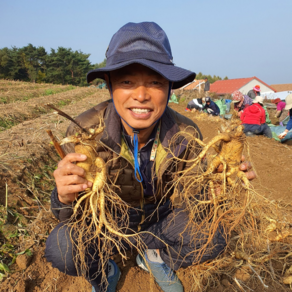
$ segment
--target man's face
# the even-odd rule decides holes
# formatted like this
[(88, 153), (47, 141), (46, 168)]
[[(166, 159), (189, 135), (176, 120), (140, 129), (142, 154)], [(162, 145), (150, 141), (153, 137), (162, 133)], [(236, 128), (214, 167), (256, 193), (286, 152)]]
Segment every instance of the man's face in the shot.
[[(114, 104), (118, 113), (129, 125), (135, 129), (142, 129), (150, 127), (152, 124), (160, 118), (166, 108), (169, 88), (169, 81), (154, 71), (146, 67), (139, 64), (133, 64), (110, 73), (110, 79), (112, 86)], [(106, 79), (108, 83), (108, 79), (106, 75)]]

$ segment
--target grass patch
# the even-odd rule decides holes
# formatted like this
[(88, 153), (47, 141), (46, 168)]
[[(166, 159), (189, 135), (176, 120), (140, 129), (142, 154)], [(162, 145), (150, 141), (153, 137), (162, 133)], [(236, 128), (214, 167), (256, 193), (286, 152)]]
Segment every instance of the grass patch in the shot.
[(20, 122), (12, 118), (0, 118), (0, 132), (11, 128), (12, 127), (18, 124)]
[(60, 107), (65, 106), (71, 103), (72, 100), (68, 99), (64, 100), (62, 100), (58, 102), (57, 107)]
[[(25, 237), (29, 236), (28, 232), (26, 228), (27, 220), (20, 214), (15, 210), (11, 208), (6, 209), (4, 206), (0, 206), (0, 235), (1, 233), (0, 242), (0, 282), (12, 272), (10, 266), (14, 264), (18, 255), (23, 254), (32, 255), (32, 252), (28, 249), (17, 253), (18, 247), (19, 249), (20, 239), (24, 239)], [(10, 223), (9, 220), (7, 222), (7, 213), (13, 219), (14, 223)]]

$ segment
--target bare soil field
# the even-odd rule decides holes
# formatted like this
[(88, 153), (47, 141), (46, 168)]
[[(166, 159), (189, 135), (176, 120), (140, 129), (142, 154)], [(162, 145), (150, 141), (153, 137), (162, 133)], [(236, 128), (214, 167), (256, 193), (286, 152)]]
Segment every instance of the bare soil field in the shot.
[(16, 101), (26, 101), (29, 99), (46, 95), (50, 95), (70, 90), (75, 89), (75, 87), (71, 85), (61, 85), (41, 83), (39, 84), (37, 83), (33, 84), (22, 82), (16, 81), (12, 81), (0, 80), (0, 104), (5, 104), (12, 103)]
[[(43, 107), (45, 103), (52, 103), (60, 107), (60, 101), (68, 100), (63, 106), (63, 110), (74, 118), (84, 111), (109, 98), (107, 91), (94, 88), (77, 88), (66, 92), (42, 97), (36, 97), (29, 100), (16, 102), (10, 105), (0, 105), (1, 109), (0, 119), (9, 113), (12, 123), (10, 127), (2, 128), (0, 135), (0, 262), (0, 271), (2, 279), (0, 291), (15, 292), (51, 292), (55, 291), (62, 292), (91, 292), (91, 287), (87, 281), (80, 277), (76, 278), (64, 275), (47, 263), (44, 257), (45, 242), (48, 235), (58, 222), (50, 211), (50, 193), (54, 186), (54, 181), (52, 175), (59, 159), (45, 131), (50, 128), (58, 138), (64, 137), (66, 129), (70, 122), (65, 119), (54, 114), (50, 109), (37, 114), (31, 109), (35, 106)], [(278, 200), (288, 205), (292, 203), (291, 191), (292, 187), (292, 174), (289, 166), (292, 156), (292, 147), (261, 136), (247, 138), (249, 149), (249, 157), (258, 175), (253, 184), (257, 192), (271, 200)], [(135, 263), (135, 254), (130, 255), (125, 267), (118, 256), (113, 257), (120, 267), (122, 274), (116, 290), (121, 292), (132, 291), (148, 292), (151, 286), (154, 292), (161, 291), (148, 274), (137, 267)], [(204, 138), (204, 142), (208, 142), (218, 133), (218, 129), (225, 120), (219, 119), (202, 119), (192, 113), (186, 112), (184, 106), (170, 104), (172, 108), (191, 119), (199, 126)], [(227, 276), (222, 275), (216, 286), (206, 286), (206, 291), (243, 291)], [(182, 281), (186, 292), (192, 291), (192, 279), (180, 268), (178, 275)], [(245, 287), (246, 291), (276, 291), (273, 285), (265, 290), (254, 275), (252, 288)], [(279, 287), (277, 291), (291, 291), (288, 285)], [(25, 116), (25, 118), (20, 118), (20, 113)], [(267, 285), (270, 279), (265, 279)], [(272, 262), (275, 266), (280, 263)], [(6, 197), (8, 204), (6, 209)]]
[[(15, 99), (17, 101), (6, 104), (0, 104), (0, 132), (25, 121), (33, 119), (47, 113), (52, 112), (51, 108), (46, 107), (46, 104), (50, 103), (60, 108), (66, 105), (96, 93), (96, 89), (91, 87), (83, 88), (75, 88), (68, 87), (67, 91), (63, 89), (58, 93), (54, 93), (48, 95), (43, 92), (42, 95), (33, 98), (27, 99)], [(18, 95), (24, 97), (28, 90), (20, 91), (11, 91), (14, 93), (16, 92)], [(49, 89), (55, 92), (55, 89)]]

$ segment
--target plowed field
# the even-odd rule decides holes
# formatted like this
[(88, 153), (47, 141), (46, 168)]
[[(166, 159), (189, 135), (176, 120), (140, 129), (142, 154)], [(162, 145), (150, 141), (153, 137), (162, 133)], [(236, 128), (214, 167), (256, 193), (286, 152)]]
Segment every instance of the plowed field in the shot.
[[(82, 278), (76, 278), (65, 275), (53, 268), (48, 264), (43, 256), (46, 238), (57, 222), (50, 211), (50, 193), (54, 186), (52, 175), (59, 159), (45, 131), (50, 128), (58, 138), (64, 137), (69, 121), (54, 114), (52, 110), (45, 107), (45, 103), (51, 103), (60, 108), (74, 118), (80, 113), (109, 98), (108, 91), (94, 88), (70, 88), (48, 95), (42, 94), (47, 90), (58, 90), (52, 86), (38, 85), (16, 82), (0, 81), (0, 95), (11, 101), (8, 93), (12, 91), (14, 98), (18, 90), (22, 96), (36, 90), (40, 93), (23, 100), (20, 95), (10, 103), (0, 104), (0, 216), (0, 263), (6, 264), (5, 269), (0, 270), (3, 276), (0, 291), (19, 292), (41, 292), (91, 291), (90, 285)], [(259, 193), (272, 200), (281, 200), (288, 204), (292, 202), (291, 192), (292, 188), (292, 174), (290, 168), (292, 156), (292, 147), (261, 136), (247, 138), (250, 150), (250, 157), (258, 176), (253, 184)], [(130, 291), (148, 292), (151, 280), (148, 274), (137, 267), (134, 260), (134, 255), (129, 255), (130, 259), (124, 266), (117, 256), (116, 260), (122, 272), (117, 291), (123, 292)], [(170, 104), (172, 108), (193, 120), (199, 127), (206, 143), (218, 133), (218, 129), (223, 121), (211, 119), (197, 119), (195, 114), (184, 112), (184, 106)], [(215, 288), (210, 287), (209, 291), (240, 291), (238, 287), (228, 282), (229, 286), (222, 279), (222, 285)], [(22, 270), (15, 262), (17, 253), (22, 253), (32, 261)], [(192, 284), (189, 279), (181, 278), (186, 291), (191, 291)], [(161, 291), (154, 283), (153, 291)], [(264, 291), (260, 285), (256, 291)], [(8, 209), (4, 207), (8, 199)], [(179, 271), (177, 275), (183, 275), (183, 271)], [(286, 291), (290, 291), (288, 285)]]

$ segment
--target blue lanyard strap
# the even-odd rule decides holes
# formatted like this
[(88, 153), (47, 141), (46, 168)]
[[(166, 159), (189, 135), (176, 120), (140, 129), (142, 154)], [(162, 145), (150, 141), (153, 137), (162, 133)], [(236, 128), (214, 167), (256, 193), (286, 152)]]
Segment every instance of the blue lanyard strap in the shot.
[[(135, 177), (138, 182), (139, 180), (136, 175), (137, 171), (141, 180), (140, 182), (144, 181), (143, 180), (143, 178), (141, 174), (139, 166), (138, 153), (138, 145), (137, 148), (137, 153), (135, 153), (135, 132), (134, 133), (133, 143), (134, 149), (134, 155), (130, 149), (129, 148), (129, 152), (134, 162), (135, 172)], [(154, 141), (152, 147), (151, 152), (150, 161), (154, 161), (156, 156), (159, 139), (161, 123), (161, 120), (159, 124), (160, 125), (158, 125)], [(124, 133), (122, 133), (123, 136), (126, 141), (126, 139)], [(136, 166), (136, 161), (138, 164), (138, 169)]]
[[(143, 178), (141, 174), (139, 165), (138, 156), (138, 137), (139, 131), (133, 129), (134, 137), (133, 137), (134, 155), (134, 163), (135, 173), (135, 177), (138, 182), (142, 182), (143, 180)], [(137, 172), (139, 174), (140, 180), (139, 179), (137, 176)]]

